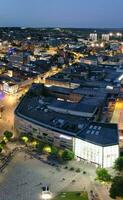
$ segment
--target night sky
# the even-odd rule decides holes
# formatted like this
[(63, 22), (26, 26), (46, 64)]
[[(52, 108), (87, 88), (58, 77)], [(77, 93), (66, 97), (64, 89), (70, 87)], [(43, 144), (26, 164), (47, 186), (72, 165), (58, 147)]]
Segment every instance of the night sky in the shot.
[(70, 27), (91, 28), (123, 28), (123, 0), (0, 0), (0, 26), (15, 26), (50, 27)]

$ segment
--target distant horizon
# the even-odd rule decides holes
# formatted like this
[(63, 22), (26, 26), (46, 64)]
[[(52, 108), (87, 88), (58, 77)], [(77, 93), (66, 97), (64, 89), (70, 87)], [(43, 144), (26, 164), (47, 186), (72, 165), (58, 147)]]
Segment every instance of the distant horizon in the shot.
[(69, 26), (71, 27), (67, 26), (69, 27), (64, 27), (60, 26), (62, 27), (58, 26), (60, 27), (54, 26), (0, 26), (0, 28), (21, 28), (25, 29), (28, 28), (32, 28), (37, 29), (35, 28), (44, 29), (116, 29), (114, 30), (119, 29), (123, 29), (123, 27), (75, 27)]
[(123, 0), (116, 0), (118, 1), (110, 0), (92, 0), (94, 1), (86, 0), (59, 0), (51, 0), (53, 1), (45, 0), (23, 0), (19, 1), (15, 0), (1, 0), (0, 13), (0, 27), (31, 27), (33, 28), (50, 27), (83, 28), (99, 28), (103, 29), (108, 28), (118, 28), (123, 27), (123, 16), (122, 12), (123, 4)]

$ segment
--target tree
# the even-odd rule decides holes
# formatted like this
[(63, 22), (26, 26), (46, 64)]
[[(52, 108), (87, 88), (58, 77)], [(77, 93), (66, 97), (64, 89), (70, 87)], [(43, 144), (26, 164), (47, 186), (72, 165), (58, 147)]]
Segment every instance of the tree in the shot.
[(58, 149), (56, 147), (52, 146), (51, 150), (51, 154), (56, 156), (57, 154), (58, 156)]
[(51, 153), (51, 146), (49, 145), (44, 145), (43, 150), (44, 153)]
[(23, 142), (27, 144), (29, 140), (30, 139), (26, 136), (22, 136), (21, 138)]
[(101, 181), (106, 181), (107, 182), (111, 180), (111, 176), (105, 168), (97, 168), (96, 172), (97, 176), (97, 179)]
[(44, 145), (43, 143), (39, 142), (36, 146), (37, 151), (41, 153), (43, 151)]
[(114, 166), (115, 169), (119, 171), (122, 171), (123, 169), (123, 156), (121, 156), (117, 159), (116, 160)]
[(74, 159), (74, 152), (71, 151), (66, 149), (66, 151), (65, 149), (62, 155), (63, 160), (68, 161)]
[(6, 131), (5, 130), (4, 135), (8, 140), (12, 138), (13, 134), (13, 133), (9, 131)]
[(6, 144), (6, 143), (3, 139), (0, 143), (0, 148), (3, 148)]
[(0, 147), (0, 154), (2, 152), (3, 148)]
[(110, 197), (114, 198), (115, 199), (117, 197), (123, 197), (123, 177), (119, 176), (118, 176), (114, 177), (114, 179), (112, 180), (112, 184), (110, 190)]

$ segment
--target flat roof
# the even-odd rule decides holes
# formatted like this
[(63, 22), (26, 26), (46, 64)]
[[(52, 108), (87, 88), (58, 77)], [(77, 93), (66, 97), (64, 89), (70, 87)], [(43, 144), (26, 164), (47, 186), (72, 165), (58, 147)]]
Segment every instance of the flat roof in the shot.
[(104, 146), (115, 145), (119, 144), (119, 138), (117, 124), (109, 124), (103, 123), (91, 122), (84, 130), (80, 131), (80, 133), (76, 136), (79, 138), (88, 142), (95, 143), (93, 144)]
[(53, 100), (52, 102), (49, 106), (49, 108), (53, 109), (54, 108), (64, 109), (66, 110), (84, 113), (94, 113), (95, 111), (98, 107), (101, 102), (100, 102), (96, 99), (94, 99), (94, 100), (90, 98), (91, 99), (87, 98), (89, 99), (84, 98), (86, 99), (78, 103), (73, 103), (65, 101)]
[(88, 142), (101, 146), (110, 146), (119, 144), (119, 139), (117, 125), (115, 124), (107, 124), (95, 122), (91, 122), (90, 119), (85, 118), (57, 112), (47, 109), (48, 100), (46, 103), (42, 103), (42, 99), (39, 97), (34, 97), (32, 98), (25, 96), (22, 100), (18, 106), (15, 111), (15, 114), (23, 119), (35, 124), (49, 129), (66, 135), (75, 137)]
[(39, 102), (39, 98), (30, 98), (24, 97), (23, 99), (15, 111), (15, 114), (19, 116), (32, 122), (32, 123), (36, 123), (37, 125), (42, 126), (49, 128), (53, 130), (58, 130), (59, 128), (59, 132), (73, 136), (74, 135), (76, 135), (79, 130), (87, 124), (88, 120), (84, 118), (80, 117), (77, 117), (72, 115), (60, 113), (47, 109), (45, 105), (41, 105)]

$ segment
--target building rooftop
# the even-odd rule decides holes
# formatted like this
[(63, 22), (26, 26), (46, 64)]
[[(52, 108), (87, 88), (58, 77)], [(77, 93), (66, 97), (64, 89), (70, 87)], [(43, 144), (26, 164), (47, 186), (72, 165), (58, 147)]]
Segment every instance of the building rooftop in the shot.
[(66, 114), (56, 112), (49, 109), (48, 109), (46, 104), (42, 104), (41, 99), (37, 98), (32, 98), (24, 97), (23, 99), (17, 108), (15, 112), (16, 115), (28, 120), (40, 126), (46, 127), (51, 129), (55, 131), (55, 130), (59, 130), (59, 132), (63, 133), (68, 135), (75, 136), (79, 130), (87, 124), (88, 120), (84, 118)]
[(80, 133), (76, 136), (79, 138), (86, 141), (103, 146), (114, 145), (118, 144), (119, 143), (119, 139), (117, 138), (119, 138), (118, 134), (117, 125), (115, 124), (109, 124), (101, 123), (91, 122), (84, 130), (80, 131)]
[(102, 103), (101, 98), (93, 98), (85, 97), (85, 98), (81, 100), (81, 101), (77, 103), (73, 103), (65, 101), (53, 100), (49, 106), (48, 107), (53, 110), (56, 108), (59, 109), (63, 110), (72, 111), (79, 112), (81, 117), (83, 115), (80, 113), (92, 113), (92, 114), (96, 112), (97, 109), (101, 103)]
[(119, 143), (118, 136), (118, 132), (117, 125), (115, 124), (107, 124), (103, 123), (93, 122), (93, 119), (81, 117), (82, 116), (77, 116), (73, 114), (64, 113), (57, 110), (51, 109), (50, 105), (51, 107), (55, 106), (59, 108), (62, 107), (80, 111), (80, 109), (82, 109), (86, 112), (90, 112), (92, 111), (91, 104), (89, 104), (90, 99), (88, 99), (88, 103), (81, 105), (81, 101), (77, 106), (76, 104), (72, 105), (70, 102), (66, 102), (58, 101), (53, 97), (35, 96), (31, 97), (27, 95), (21, 100), (21, 101), (15, 111), (15, 115), (21, 117), (21, 118), (31, 122), (38, 125), (66, 135), (75, 137), (100, 146), (105, 146), (114, 145)]

